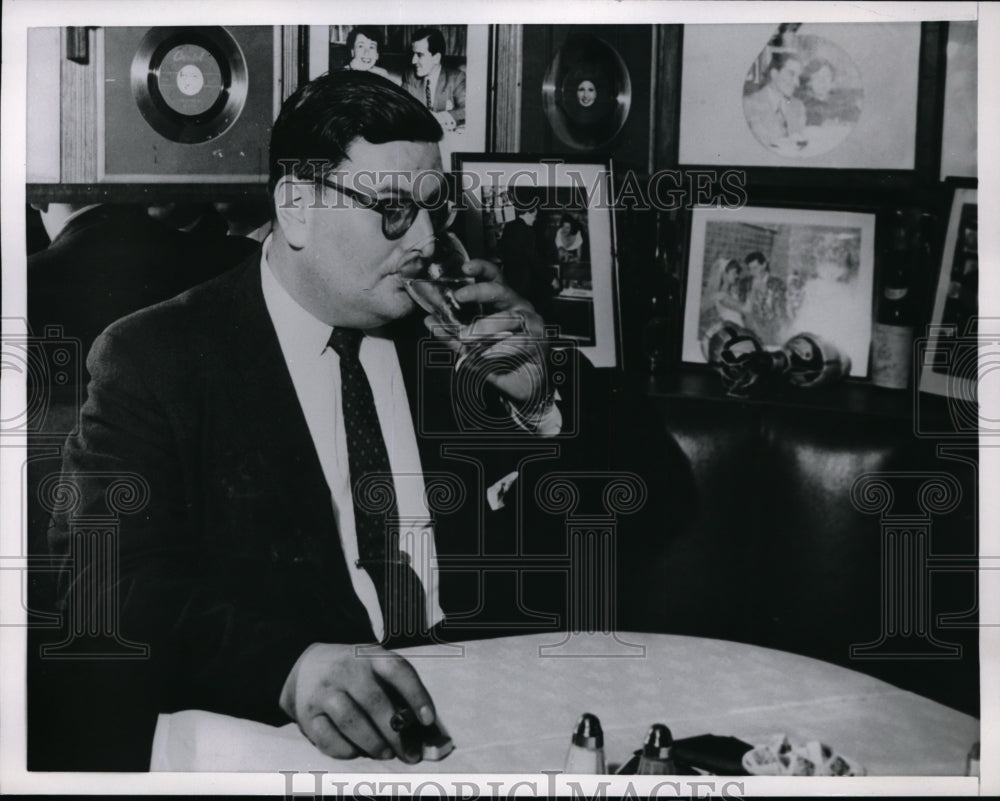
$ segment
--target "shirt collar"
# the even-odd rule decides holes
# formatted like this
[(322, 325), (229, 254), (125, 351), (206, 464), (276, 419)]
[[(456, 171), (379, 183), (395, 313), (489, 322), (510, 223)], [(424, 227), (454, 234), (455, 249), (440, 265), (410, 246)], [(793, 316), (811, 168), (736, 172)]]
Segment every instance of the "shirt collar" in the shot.
[(436, 64), (438, 65), (434, 65), (426, 77), (425, 75), (425, 80), (429, 79), (432, 87), (435, 87), (438, 81), (438, 77), (441, 71), (441, 64)]
[[(301, 306), (288, 292), (275, 275), (268, 262), (267, 258), (273, 235), (269, 234), (262, 243), (261, 260), (261, 283), (265, 304), (286, 358), (293, 354), (292, 358), (320, 358), (327, 347), (333, 327), (321, 321)], [(387, 326), (365, 330), (366, 337), (362, 341), (362, 349), (376, 348), (376, 352), (384, 355), (385, 349), (393, 347)]]
[(267, 257), (272, 239), (271, 234), (263, 242), (261, 260), (261, 282), (265, 303), (283, 350), (287, 354), (297, 354), (303, 357), (319, 358), (327, 346), (332, 330), (331, 326), (319, 320), (298, 304), (277, 279), (268, 263)]

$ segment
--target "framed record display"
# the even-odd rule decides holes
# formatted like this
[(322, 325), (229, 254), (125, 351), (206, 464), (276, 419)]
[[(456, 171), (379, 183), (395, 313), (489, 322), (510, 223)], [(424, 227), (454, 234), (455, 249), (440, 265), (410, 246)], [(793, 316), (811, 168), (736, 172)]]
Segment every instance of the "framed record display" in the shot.
[(614, 159), (617, 174), (630, 171), (648, 175), (652, 168), (651, 103), (656, 77), (651, 67), (656, 46), (654, 25), (523, 25), (519, 150), (530, 153), (564, 152), (574, 154), (606, 155)]
[(99, 30), (98, 50), (102, 57), (98, 86), (98, 180), (129, 182), (152, 180), (159, 182), (200, 180), (261, 182), (267, 175), (267, 137), (280, 100), (280, 28), (268, 26), (179, 26), (146, 28), (110, 27)]
[(608, 145), (623, 128), (631, 108), (632, 86), (628, 68), (618, 51), (605, 40), (592, 34), (572, 35), (555, 55), (543, 79), (542, 100), (545, 114), (557, 138), (565, 145), (581, 149), (597, 149)]

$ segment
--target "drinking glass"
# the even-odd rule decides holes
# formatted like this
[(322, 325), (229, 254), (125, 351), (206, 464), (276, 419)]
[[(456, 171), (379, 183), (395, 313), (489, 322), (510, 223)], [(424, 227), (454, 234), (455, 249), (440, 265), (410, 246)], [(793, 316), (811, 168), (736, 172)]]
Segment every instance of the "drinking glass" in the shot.
[(491, 334), (475, 334), (473, 324), (477, 318), (484, 316), (482, 305), (475, 302), (459, 302), (454, 293), (462, 287), (476, 283), (474, 278), (465, 274), (464, 265), (470, 261), (467, 251), (457, 237), (448, 230), (435, 235), (432, 255), (425, 260), (424, 270), (418, 276), (404, 280), (405, 289), (416, 304), (435, 319), (445, 332), (463, 344), (463, 354), (467, 356), (479, 356), (499, 341), (511, 336), (512, 332), (504, 331)]

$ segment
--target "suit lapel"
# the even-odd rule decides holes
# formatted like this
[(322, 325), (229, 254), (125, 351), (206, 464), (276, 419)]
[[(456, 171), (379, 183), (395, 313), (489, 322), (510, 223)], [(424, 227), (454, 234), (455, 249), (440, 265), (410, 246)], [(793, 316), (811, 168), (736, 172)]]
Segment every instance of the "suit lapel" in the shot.
[(320, 481), (310, 483), (321, 484), (322, 471), (275, 332), (264, 302), (260, 281), (259, 256), (254, 256), (240, 268), (228, 322), (229, 350), (232, 356), (227, 365), (232, 374), (229, 386), (232, 403), (245, 427), (248, 447), (256, 450), (272, 463), (275, 476), (316, 475)]
[(241, 266), (227, 322), (229, 335), (228, 389), (236, 423), (240, 428), (249, 465), (260, 472), (268, 486), (260, 488), (282, 505), (283, 521), (287, 520), (287, 535), (298, 539), (307, 556), (322, 563), (332, 586), (351, 587), (339, 542), (329, 489), (264, 300), (260, 282), (259, 256), (255, 255)]
[(443, 65), (440, 70), (436, 87), (433, 106), (436, 111), (442, 111), (446, 110), (447, 102), (447, 74)]

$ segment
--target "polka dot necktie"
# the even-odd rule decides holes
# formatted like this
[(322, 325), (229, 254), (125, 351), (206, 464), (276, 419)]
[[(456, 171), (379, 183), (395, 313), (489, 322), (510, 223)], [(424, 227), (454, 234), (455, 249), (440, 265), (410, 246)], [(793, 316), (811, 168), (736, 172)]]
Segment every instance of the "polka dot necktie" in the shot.
[[(385, 628), (385, 640), (416, 637), (426, 632), (425, 596), (421, 582), (411, 567), (409, 555), (399, 549), (399, 532), (395, 488), (391, 479), (391, 468), (370, 385), (358, 355), (364, 332), (354, 329), (334, 328), (328, 344), (340, 357), (342, 401), (359, 557), (357, 565), (365, 569), (374, 583), (382, 611)], [(365, 486), (359, 492), (358, 483), (372, 474), (383, 478)]]
[(427, 108), (432, 109), (431, 80), (428, 76), (425, 80), (425, 101)]

